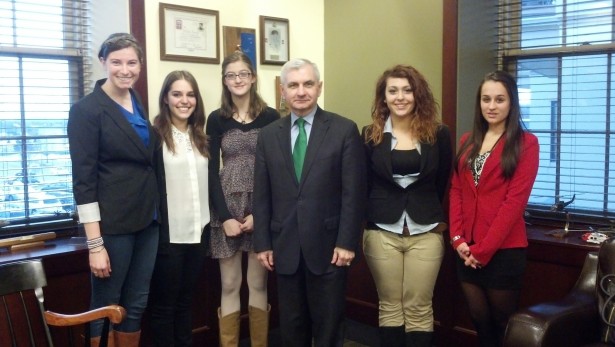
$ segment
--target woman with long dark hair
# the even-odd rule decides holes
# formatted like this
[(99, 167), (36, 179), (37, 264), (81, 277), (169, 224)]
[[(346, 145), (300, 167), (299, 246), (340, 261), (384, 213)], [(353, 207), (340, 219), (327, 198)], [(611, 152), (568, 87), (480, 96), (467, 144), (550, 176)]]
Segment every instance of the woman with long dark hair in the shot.
[(524, 213), (538, 169), (538, 142), (535, 136), (524, 130), (522, 122), (516, 80), (503, 70), (486, 74), (477, 91), (473, 131), (462, 136), (455, 163), (450, 194), (450, 231), (451, 243), (457, 254), (457, 273), (470, 310), (471, 317), (477, 330), (480, 346), (500, 346), (508, 319), (517, 308), (522, 279), (526, 264), (526, 254), (527, 242)]
[(192, 326), (191, 321), (193, 292), (203, 265), (206, 243), (203, 239), (210, 220), (208, 173), (209, 155), (207, 138), (204, 131), (205, 125), (205, 113), (204, 106), (197, 82), (193, 75), (187, 71), (172, 71), (165, 79), (159, 95), (159, 113), (154, 120), (154, 126), (161, 140), (157, 152), (157, 168), (161, 199), (161, 208), (162, 220), (158, 252), (152, 280), (150, 297), (151, 327), (154, 346), (169, 347), (192, 346)]

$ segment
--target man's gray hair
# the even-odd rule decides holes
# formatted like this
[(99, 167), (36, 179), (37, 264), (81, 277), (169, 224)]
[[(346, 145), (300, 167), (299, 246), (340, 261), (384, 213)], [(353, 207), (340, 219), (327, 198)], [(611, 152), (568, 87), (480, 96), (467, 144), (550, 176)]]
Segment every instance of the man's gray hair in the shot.
[(320, 82), (320, 75), (319, 70), (316, 64), (307, 59), (303, 58), (297, 58), (290, 60), (284, 64), (281, 70), (281, 84), (284, 85), (286, 84), (286, 78), (289, 71), (293, 70), (297, 70), (301, 68), (306, 65), (311, 65), (314, 71), (317, 83)]

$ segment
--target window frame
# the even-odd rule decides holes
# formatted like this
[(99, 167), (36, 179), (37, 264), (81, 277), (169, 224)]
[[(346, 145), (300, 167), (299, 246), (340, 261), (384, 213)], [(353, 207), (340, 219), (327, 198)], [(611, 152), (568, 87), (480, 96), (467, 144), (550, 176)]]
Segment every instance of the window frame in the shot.
[[(68, 65), (68, 72), (67, 76), (69, 105), (72, 105), (86, 94), (86, 86), (89, 82), (89, 69), (90, 59), (84, 53), (89, 52), (90, 30), (91, 22), (85, 9), (91, 7), (88, 0), (69, 1), (63, 0), (60, 5), (62, 9), (63, 32), (69, 31), (72, 38), (63, 37), (64, 48), (30, 47), (16, 46), (17, 41), (13, 40), (13, 46), (7, 45), (0, 45), (0, 57), (15, 58), (19, 63), (19, 70), (18, 85), (21, 89), (25, 80), (21, 63), (25, 60), (31, 59), (65, 61)], [(20, 91), (21, 97), (19, 101), (19, 118), (13, 119), (21, 123), (20, 134), (1, 136), (0, 140), (15, 140), (21, 145), (21, 150), (13, 152), (20, 155), (21, 166), (24, 171), (23, 202), (24, 218), (16, 218), (8, 220), (0, 220), (0, 238), (21, 236), (44, 232), (54, 231), (61, 236), (71, 236), (78, 234), (78, 219), (76, 215), (76, 208), (73, 200), (73, 211), (65, 210), (54, 215), (29, 216), (30, 209), (28, 196), (30, 176), (28, 172), (32, 164), (32, 159), (28, 159), (28, 142), (34, 139), (50, 140), (65, 139), (68, 153), (68, 144), (66, 130), (61, 134), (34, 135), (28, 134), (27, 102)], [(72, 198), (72, 176), (69, 171), (67, 184)], [(66, 22), (66, 18), (73, 18), (78, 11), (79, 17), (70, 23)], [(65, 115), (59, 120), (68, 121), (68, 109)], [(10, 176), (3, 176), (2, 180), (10, 181)], [(15, 11), (14, 5), (9, 11)], [(13, 29), (16, 22), (13, 20)]]
[[(556, 126), (548, 130), (529, 130), (533, 133), (540, 134), (551, 134), (550, 147), (550, 160), (555, 162), (554, 204), (549, 209), (544, 205), (528, 203), (526, 210), (526, 216), (529, 220), (546, 222), (568, 220), (575, 222), (611, 228), (615, 227), (615, 210), (608, 211), (610, 187), (608, 183), (610, 178), (613, 163), (609, 160), (612, 155), (610, 151), (615, 135), (613, 123), (615, 119), (613, 116), (612, 93), (615, 89), (615, 81), (612, 81), (615, 57), (615, 19), (611, 19), (612, 43), (606, 43), (571, 46), (567, 44), (564, 38), (558, 47), (533, 48), (523, 49), (519, 47), (505, 47), (507, 41), (521, 44), (521, 1), (507, 7), (499, 7), (500, 19), (499, 26), (506, 22), (509, 30), (505, 30), (501, 27), (498, 28), (498, 48), (496, 52), (497, 66), (517, 76), (517, 65), (524, 60), (548, 58), (557, 59), (557, 88), (558, 96), (551, 107), (556, 113), (551, 115), (551, 121), (556, 120)], [(604, 55), (607, 60), (606, 67), (606, 89), (605, 112), (606, 124), (603, 131), (569, 130), (562, 130), (562, 116), (561, 101), (563, 68), (562, 61), (567, 58), (588, 55)], [(562, 135), (573, 134), (591, 134), (598, 133), (605, 137), (604, 150), (604, 180), (602, 188), (602, 210), (593, 210), (567, 207), (563, 210), (558, 209), (559, 197), (561, 189), (560, 178), (562, 161), (561, 156)], [(566, 28), (566, 14), (561, 25)], [(503, 40), (500, 36), (510, 35), (508, 39)], [(506, 14), (510, 14), (511, 19), (507, 22)], [(511, 27), (519, 30), (510, 30)], [(542, 153), (546, 152), (541, 148)], [(561, 36), (566, 37), (565, 33)]]

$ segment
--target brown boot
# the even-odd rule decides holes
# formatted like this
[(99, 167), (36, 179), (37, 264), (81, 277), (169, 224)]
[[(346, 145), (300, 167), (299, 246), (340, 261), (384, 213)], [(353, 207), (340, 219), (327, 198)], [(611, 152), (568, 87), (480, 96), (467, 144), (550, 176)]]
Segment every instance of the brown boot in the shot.
[(139, 344), (141, 331), (131, 332), (126, 332), (114, 331), (114, 337), (115, 347), (139, 347)]
[(269, 314), (271, 309), (271, 305), (267, 305), (267, 311), (262, 310), (252, 306), (248, 306), (249, 314), (249, 325), (251, 345), (253, 347), (268, 347)]
[(223, 317), (221, 317), (221, 309), (218, 307), (219, 329), (220, 347), (234, 347), (238, 346), (239, 341), (240, 325), (240, 311), (234, 312)]

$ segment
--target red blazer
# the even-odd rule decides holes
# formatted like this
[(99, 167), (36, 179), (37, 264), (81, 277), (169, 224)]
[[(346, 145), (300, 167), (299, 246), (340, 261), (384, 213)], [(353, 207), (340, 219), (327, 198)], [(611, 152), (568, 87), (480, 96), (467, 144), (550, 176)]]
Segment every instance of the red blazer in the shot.
[[(524, 213), (537, 173), (539, 161), (539, 147), (537, 138), (532, 134), (526, 132), (523, 137), (523, 147), (516, 170), (512, 178), (508, 180), (504, 178), (501, 166), (501, 157), (504, 145), (504, 139), (497, 144), (486, 161), (477, 187), (475, 186), (471, 170), (463, 164), (465, 160), (460, 160), (459, 166), (453, 173), (449, 198), (450, 202), (449, 216), (451, 241), (459, 236), (452, 245), (455, 249), (463, 242), (470, 244), (470, 250), (473, 256), (485, 266), (499, 249), (524, 247), (528, 246), (524, 217)], [(465, 133), (460, 140), (461, 145), (468, 139), (469, 134)]]

